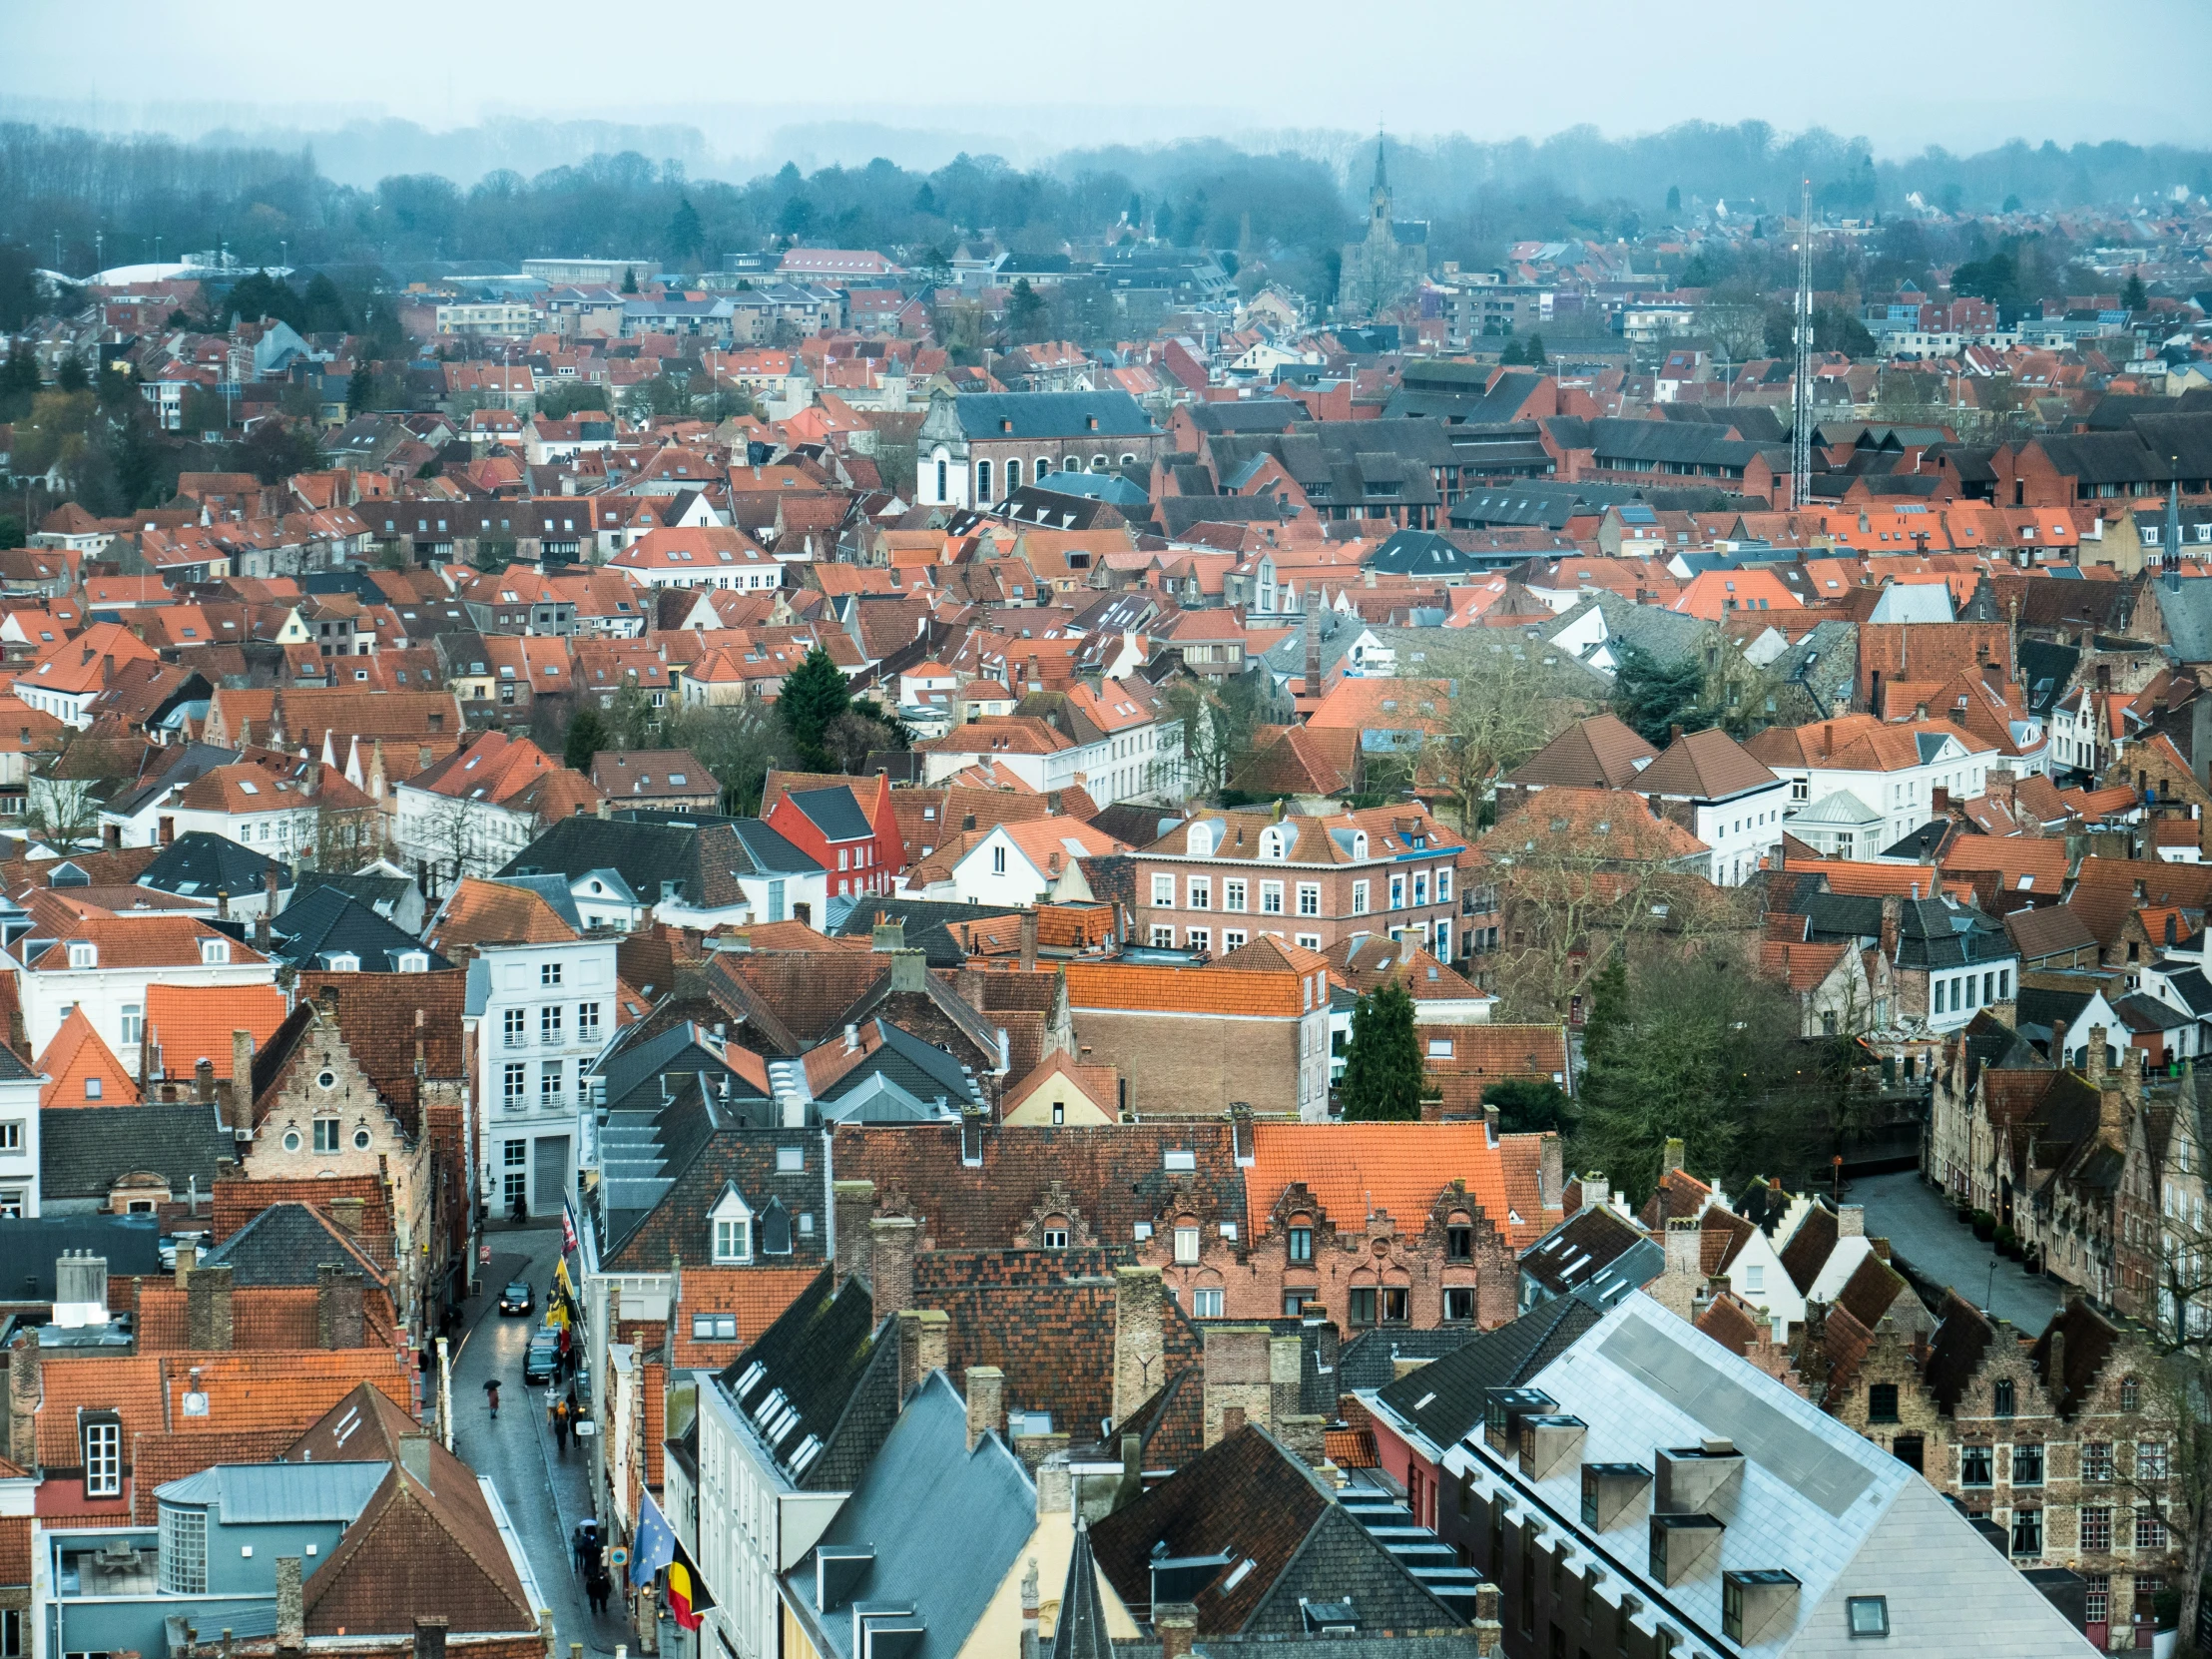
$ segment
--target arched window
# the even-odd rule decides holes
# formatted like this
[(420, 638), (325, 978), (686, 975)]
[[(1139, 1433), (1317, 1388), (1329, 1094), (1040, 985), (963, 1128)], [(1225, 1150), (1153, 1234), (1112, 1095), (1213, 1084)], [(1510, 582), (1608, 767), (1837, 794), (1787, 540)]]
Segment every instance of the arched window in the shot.
[(1202, 857), (1211, 855), (1215, 848), (1215, 827), (1208, 823), (1198, 823), (1191, 827), (1187, 839), (1187, 851), (1189, 855)]
[(948, 488), (948, 463), (941, 455), (936, 462), (936, 478), (935, 493), (938, 501), (942, 502), (947, 498)]
[(2122, 1378), (2120, 1388), (2120, 1408), (2124, 1411), (2137, 1411), (2141, 1406), (2141, 1388), (2139, 1379), (2132, 1375)]
[(1369, 855), (1369, 838), (1367, 832), (1363, 830), (1356, 830), (1353, 835), (1353, 856), (1358, 859), (1366, 859)]
[(1124, 453), (1120, 458), (1119, 464), (1123, 467), (1127, 467), (1133, 465), (1137, 458), (1133, 453)]
[(1269, 826), (1261, 833), (1259, 855), (1265, 859), (1281, 860), (1287, 858), (1290, 849), (1292, 832), (1286, 826)]
[(1009, 496), (1021, 487), (1021, 461), (1017, 458), (1008, 460), (1005, 464), (1005, 488)]
[(1103, 473), (1107, 470), (1108, 458), (1104, 453), (1092, 456), (1090, 470), (1094, 473)]
[(992, 473), (992, 464), (988, 459), (976, 461), (976, 492), (975, 501), (978, 506), (987, 504), (993, 499), (991, 491)]
[(1052, 459), (1048, 456), (1040, 456), (1036, 458), (1033, 477), (1041, 479), (1052, 471)]

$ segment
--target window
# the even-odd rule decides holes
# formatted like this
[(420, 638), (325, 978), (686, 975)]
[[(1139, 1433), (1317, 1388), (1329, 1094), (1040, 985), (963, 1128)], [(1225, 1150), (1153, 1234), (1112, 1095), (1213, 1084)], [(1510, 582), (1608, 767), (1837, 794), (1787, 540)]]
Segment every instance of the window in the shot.
[(540, 1090), (541, 1108), (551, 1109), (559, 1107), (563, 1088), (565, 1061), (552, 1061), (541, 1063)]
[(1196, 1318), (1219, 1318), (1223, 1316), (1223, 1290), (1216, 1288), (1199, 1288), (1192, 1291), (1192, 1315)]
[(1056, 1227), (1048, 1226), (1042, 1230), (1042, 1247), (1048, 1250), (1064, 1250), (1068, 1248), (1069, 1240), (1069, 1229), (1064, 1225)]
[(124, 1004), (121, 1009), (121, 1039), (126, 1048), (141, 1043), (143, 1024), (143, 1006), (139, 1004)]
[(714, 1223), (713, 1238), (713, 1256), (717, 1263), (739, 1263), (749, 1259), (751, 1252), (750, 1218), (742, 1215), (717, 1218)]
[(1193, 951), (1203, 952), (1211, 950), (1211, 929), (1203, 927), (1191, 927), (1186, 930), (1187, 948)]
[(1967, 1445), (1960, 1448), (1960, 1485), (1971, 1487), (1987, 1487), (1993, 1483), (1993, 1448), (1983, 1445)]
[(2150, 1508), (2142, 1508), (2135, 1511), (2134, 1532), (2134, 1547), (2140, 1551), (2162, 1551), (2168, 1547), (2168, 1532), (2165, 1522)]
[(692, 1318), (692, 1337), (694, 1341), (712, 1341), (733, 1342), (738, 1338), (736, 1315), (729, 1314), (695, 1314)]
[(1357, 880), (1352, 885), (1352, 911), (1355, 915), (1368, 913), (1370, 896), (1370, 883), (1366, 880)]
[(2120, 1410), (2132, 1412), (2140, 1409), (2141, 1391), (2139, 1379), (2132, 1374), (2123, 1378), (2120, 1386)]
[(1402, 1287), (1384, 1287), (1381, 1293), (1382, 1315), (1384, 1323), (1404, 1323), (1408, 1318), (1409, 1291)]
[(1200, 1259), (1200, 1232), (1196, 1226), (1176, 1226), (1173, 1233), (1173, 1259), (1177, 1265), (1196, 1265)]
[(2083, 1481), (2089, 1483), (2109, 1483), (2113, 1477), (2113, 1447), (2111, 1442), (2091, 1441), (2083, 1444), (2081, 1467)]
[(1302, 916), (1318, 916), (1321, 912), (1321, 889), (1318, 883), (1302, 883), (1298, 886), (1298, 913)]
[(992, 848), (992, 873), (1002, 875), (1007, 872), (1007, 854), (1006, 847), (1002, 844), (995, 844)]
[(541, 1042), (548, 1044), (557, 1044), (562, 1041), (563, 1021), (562, 1006), (558, 1004), (547, 1004), (540, 1009)]
[(2014, 1486), (2037, 1486), (2042, 1484), (2044, 1475), (2044, 1446), (2040, 1443), (2020, 1443), (2013, 1446), (2011, 1481)]
[(1404, 901), (1404, 880), (1402, 876), (1391, 876), (1389, 886), (1390, 908), (1395, 909), (1403, 907)]
[(2143, 1480), (2161, 1480), (2168, 1477), (2169, 1471), (2167, 1446), (2165, 1442), (2144, 1441), (2138, 1443), (2136, 1455), (2136, 1478)]
[(318, 1117), (313, 1120), (313, 1150), (318, 1153), (335, 1153), (339, 1148), (339, 1120), (333, 1117)]
[(1309, 1264), (1314, 1260), (1314, 1229), (1310, 1226), (1293, 1226), (1288, 1231), (1288, 1258), (1292, 1263)]
[(1225, 879), (1223, 887), (1224, 902), (1223, 907), (1231, 912), (1244, 912), (1247, 908), (1247, 882), (1242, 878)]
[(1471, 1287), (1447, 1287), (1443, 1293), (1443, 1319), (1447, 1322), (1472, 1322), (1476, 1316), (1475, 1290)]
[(1438, 903), (1449, 902), (1452, 892), (1452, 871), (1448, 868), (1440, 868), (1435, 871), (1435, 896)]
[(1174, 908), (1175, 900), (1175, 877), (1171, 874), (1155, 874), (1152, 879), (1152, 906)]
[(2087, 1552), (2106, 1552), (2111, 1548), (2111, 1508), (2099, 1506), (2083, 1508), (2080, 1512), (2080, 1549)]
[(2010, 1417), (2016, 1414), (2016, 1382), (2010, 1379), (2000, 1379), (1993, 1383), (1993, 1414), (1999, 1417)]
[(503, 1069), (503, 1084), (502, 1093), (504, 1102), (509, 1109), (521, 1110), (526, 1094), (526, 1063), (507, 1063)]
[(599, 1036), (600, 1016), (600, 1004), (592, 1002), (577, 1004), (577, 1024), (579, 1041), (596, 1042)]
[(1209, 877), (1193, 876), (1187, 879), (1187, 907), (1194, 909), (1211, 909), (1211, 882)]
[(1261, 893), (1261, 913), (1280, 915), (1284, 909), (1284, 883), (1278, 880), (1272, 881), (1265, 880), (1260, 883)]
[(1150, 945), (1156, 948), (1172, 948), (1174, 943), (1174, 930), (1172, 926), (1164, 925), (1153, 925), (1150, 930)]
[(1446, 1260), (1456, 1262), (1472, 1262), (1472, 1253), (1473, 1229), (1471, 1225), (1452, 1225), (1446, 1227)]
[(227, 965), (231, 960), (231, 942), (224, 938), (205, 938), (201, 940), (202, 965)]
[(1748, 1265), (1744, 1268), (1745, 1292), (1754, 1295), (1763, 1294), (1764, 1286), (1764, 1265)]
[(1882, 1596), (1847, 1597), (1847, 1630), (1851, 1637), (1886, 1637), (1891, 1633), (1886, 1597)]
[(159, 1559), (162, 1590), (175, 1594), (202, 1594), (206, 1592), (206, 1511), (161, 1505), (159, 1513)]
[(1413, 879), (1412, 902), (1415, 906), (1425, 905), (1427, 901), (1427, 878), (1425, 873), (1416, 873)]
[(508, 1047), (522, 1047), (526, 1041), (526, 1010), (521, 1008), (510, 1008), (503, 1011), (502, 1028), (504, 1045)]
[(120, 1463), (121, 1424), (119, 1418), (109, 1414), (87, 1416), (83, 1422), (82, 1437), (85, 1492), (88, 1497), (118, 1496), (121, 1492)]
[(1373, 1326), (1376, 1322), (1376, 1309), (1377, 1293), (1375, 1287), (1354, 1287), (1349, 1292), (1349, 1314), (1351, 1323), (1357, 1326)]
[(502, 1195), (505, 1205), (510, 1208), (516, 1203), (524, 1199), (526, 1193), (528, 1142), (522, 1139), (507, 1139), (502, 1142)]
[(2086, 1587), (2084, 1599), (2085, 1623), (2099, 1624), (2108, 1623), (2110, 1600), (2110, 1576), (2105, 1574), (2086, 1575)]

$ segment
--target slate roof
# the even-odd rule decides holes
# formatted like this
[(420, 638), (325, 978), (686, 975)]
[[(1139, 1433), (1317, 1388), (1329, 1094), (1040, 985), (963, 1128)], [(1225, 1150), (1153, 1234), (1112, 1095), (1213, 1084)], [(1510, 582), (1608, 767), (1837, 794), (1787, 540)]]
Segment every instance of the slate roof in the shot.
[[(970, 439), (1084, 438), (1158, 435), (1160, 430), (1133, 396), (1123, 391), (1067, 392), (962, 393), (950, 401), (962, 432)], [(1001, 430), (1010, 421), (1010, 430)]]
[(160, 1224), (154, 1216), (50, 1215), (38, 1218), (0, 1217), (0, 1263), (7, 1264), (0, 1278), (0, 1296), (11, 1302), (51, 1302), (55, 1291), (55, 1261), (68, 1252), (88, 1251), (106, 1259), (111, 1277), (155, 1276), (161, 1274)]
[(428, 970), (448, 969), (454, 964), (350, 894), (337, 887), (318, 883), (290, 902), (271, 924), (272, 954), (295, 968), (329, 966), (331, 957), (347, 953), (357, 959), (359, 972), (398, 972), (400, 957), (410, 954), (424, 956)]
[(1377, 1398), (1397, 1417), (1411, 1423), (1437, 1447), (1452, 1445), (1483, 1423), (1488, 1388), (1520, 1386), (1598, 1322), (1603, 1312), (1572, 1296), (1551, 1300), (1498, 1329), (1478, 1335), (1453, 1352), (1382, 1387)]
[(205, 1266), (230, 1266), (234, 1271), (234, 1284), (239, 1287), (314, 1287), (318, 1282), (318, 1269), (326, 1264), (382, 1284), (384, 1274), (347, 1234), (321, 1212), (301, 1203), (280, 1203), (262, 1210), (202, 1259)]
[(1340, 1392), (1382, 1388), (1397, 1378), (1396, 1364), (1400, 1360), (1433, 1361), (1454, 1353), (1483, 1334), (1471, 1326), (1457, 1325), (1420, 1329), (1376, 1329), (1364, 1332), (1340, 1349), (1336, 1363), (1336, 1382)]
[(279, 894), (294, 886), (289, 866), (223, 836), (209, 831), (194, 830), (178, 836), (139, 875), (137, 884), (186, 896), (214, 899), (219, 892), (227, 892), (235, 899), (257, 898), (265, 893), (268, 871), (276, 871)]
[(827, 1266), (811, 1286), (715, 1381), (750, 1419), (777, 1390), (799, 1417), (796, 1426), (778, 1441), (778, 1466), (790, 1478), (793, 1457), (811, 1437), (824, 1447), (798, 1473), (794, 1483), (803, 1490), (833, 1491), (851, 1488), (884, 1440), (898, 1412), (898, 1339), (893, 1321), (876, 1328), (868, 1283), (855, 1275), (839, 1287)]
[(868, 838), (873, 832), (873, 828), (848, 785), (835, 787), (790, 792), (789, 800), (831, 842)]
[(1193, 1596), (1199, 1633), (1305, 1634), (1302, 1600), (1355, 1600), (1364, 1629), (1377, 1632), (1463, 1629), (1462, 1621), (1432, 1595), (1324, 1490), (1318, 1478), (1263, 1429), (1250, 1423), (1209, 1448), (1162, 1483), (1091, 1526), (1091, 1541), (1101, 1569), (1127, 1607), (1152, 1604), (1151, 1569), (1159, 1545), (1169, 1557), (1231, 1556)]
[[(819, 1540), (817, 1549), (869, 1548), (873, 1558), (849, 1600), (818, 1608), (816, 1557), (810, 1552), (786, 1577), (785, 1609), (803, 1625), (813, 1649), (827, 1659), (856, 1659), (853, 1603), (906, 1608), (924, 1632), (915, 1659), (950, 1659), (964, 1650), (1001, 1585), (1014, 1569), (1037, 1524), (1035, 1488), (1021, 1462), (995, 1432), (968, 1446), (965, 1400), (941, 1371), (924, 1378), (882, 1440), (881, 1449)], [(1073, 1635), (1075, 1625), (1063, 1609), (1060, 1628)]]
[(47, 1199), (105, 1198), (118, 1179), (141, 1171), (163, 1175), (174, 1193), (183, 1194), (196, 1181), (199, 1192), (210, 1193), (217, 1174), (236, 1163), (234, 1136), (212, 1104), (192, 1102), (108, 1107), (77, 1106), (42, 1110), (40, 1117), (42, 1194)]
[(1604, 1309), (1664, 1270), (1665, 1251), (1634, 1223), (1606, 1205), (1596, 1205), (1575, 1214), (1521, 1256), (1521, 1275), (1553, 1297), (1576, 1296)]

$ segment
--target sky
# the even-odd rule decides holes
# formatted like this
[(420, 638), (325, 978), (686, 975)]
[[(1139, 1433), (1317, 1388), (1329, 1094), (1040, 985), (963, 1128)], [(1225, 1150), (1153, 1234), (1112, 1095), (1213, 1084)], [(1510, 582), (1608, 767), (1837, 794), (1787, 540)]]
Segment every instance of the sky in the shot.
[(98, 33), (128, 50), (89, 50), (83, 0), (8, 0), (0, 6), (0, 52), (12, 65), (1, 115), (196, 136), (210, 127), (310, 131), (387, 115), (443, 130), (506, 114), (697, 126), (722, 156), (761, 157), (782, 134), (845, 122), (959, 134), (1023, 161), (1069, 147), (1207, 136), (1281, 144), (1300, 131), (1389, 131), (1410, 141), (1457, 131), (1478, 139), (1537, 138), (1584, 123), (1617, 137), (1690, 121), (1764, 120), (1787, 132), (1815, 125), (1870, 140), (1878, 157), (1988, 148), (2009, 138), (2212, 145), (2212, 102), (2184, 95), (2155, 66), (2205, 61), (2212, 44), (2212, 3), (2194, 0), (1960, 0), (1861, 13), (1785, 0), (1401, 0), (1370, 10), (1331, 0), (1281, 0), (1261, 9), (1210, 0), (1123, 0), (1110, 7), (976, 0), (946, 11), (857, 0), (827, 9), (536, 0), (528, 7), (394, 8), (388, 33), (368, 8), (270, 0), (101, 0)]

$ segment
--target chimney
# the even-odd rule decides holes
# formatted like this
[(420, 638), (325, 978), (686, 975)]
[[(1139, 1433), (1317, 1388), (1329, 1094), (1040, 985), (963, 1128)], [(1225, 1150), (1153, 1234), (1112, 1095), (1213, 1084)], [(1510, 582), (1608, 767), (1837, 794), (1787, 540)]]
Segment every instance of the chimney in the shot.
[(949, 1364), (949, 1317), (938, 1309), (905, 1309), (897, 1315), (901, 1404), (932, 1371), (947, 1371)]
[(197, 1252), (195, 1246), (188, 1244), (181, 1244), (176, 1251), (175, 1270), (175, 1285), (178, 1290), (184, 1290), (187, 1286), (197, 1259)]
[(1165, 1382), (1162, 1300), (1164, 1291), (1160, 1270), (1155, 1267), (1123, 1266), (1115, 1269), (1115, 1317), (1112, 1412), (1116, 1424), (1126, 1421)]
[(323, 1263), (316, 1268), (316, 1320), (317, 1346), (325, 1350), (349, 1350), (364, 1347), (363, 1282), (360, 1275)]
[(1662, 1182), (1668, 1174), (1683, 1170), (1686, 1154), (1686, 1144), (1683, 1138), (1671, 1136), (1665, 1139), (1659, 1176)]
[(1309, 698), (1319, 697), (1322, 685), (1321, 642), (1319, 627), (1320, 606), (1315, 597), (1311, 593), (1304, 602), (1303, 631), (1305, 655), (1304, 678), (1304, 691)]
[(404, 1473), (426, 1488), (430, 1486), (432, 1435), (427, 1431), (402, 1432), (399, 1438), (400, 1465)]
[(875, 1325), (912, 1307), (917, 1225), (910, 1217), (876, 1216), (869, 1221), (869, 1286), (872, 1297), (872, 1314)]
[(1885, 959), (1896, 961), (1902, 920), (1903, 898), (1893, 893), (1883, 896), (1881, 904), (1880, 937), (1880, 950)]
[(413, 1620), (413, 1642), (411, 1659), (445, 1659), (448, 1624), (447, 1616), (416, 1614)]
[(231, 1118), (234, 1131), (244, 1130), (250, 1133), (253, 1089), (252, 1080), (255, 1045), (252, 1031), (237, 1028), (232, 1034)]
[(1686, 1276), (1702, 1281), (1702, 1226), (1697, 1218), (1675, 1217), (1667, 1220), (1664, 1234), (1665, 1272), (1669, 1277)]
[(1595, 1170), (1586, 1173), (1582, 1179), (1582, 1202), (1585, 1209), (1603, 1206), (1610, 1202), (1611, 1194), (1609, 1179), (1601, 1172)]
[(889, 953), (891, 958), (889, 991), (894, 992), (921, 992), (926, 989), (927, 981), (926, 955), (921, 949), (901, 948)]
[(212, 1267), (195, 1268), (187, 1284), (187, 1347), (196, 1352), (229, 1352), (234, 1346), (233, 1313), (233, 1270), (230, 1266)]
[(1154, 1629), (1160, 1643), (1160, 1659), (1190, 1659), (1194, 1646), (1197, 1617), (1195, 1605), (1187, 1602), (1173, 1603), (1162, 1602), (1153, 1608)]
[(1036, 964), (1038, 929), (1038, 917), (1034, 908), (1023, 911), (1020, 920), (1020, 966), (1023, 973), (1035, 971)]
[(102, 685), (104, 689), (113, 686), (115, 675), (115, 660), (112, 654), (102, 656)]
[(967, 1448), (971, 1453), (987, 1434), (995, 1432), (1004, 1438), (1006, 1426), (1005, 1403), (1005, 1378), (1002, 1370), (995, 1367), (969, 1367), (964, 1376), (967, 1426), (966, 1433)]
[(844, 1046), (846, 1054), (856, 1052), (859, 1046), (858, 1029), (857, 1024), (848, 1022), (844, 1027)]
[(1500, 1125), (1499, 1108), (1494, 1105), (1485, 1103), (1481, 1108), (1487, 1143), (1491, 1147), (1496, 1147), (1499, 1141)]
[(2054, 1067), (2062, 1069), (2065, 1064), (2065, 1039), (2067, 1032), (2067, 1023), (2062, 1019), (2053, 1019), (2049, 1050), (2049, 1057)]
[(2093, 1087), (2103, 1089), (2107, 1083), (2106, 1049), (2107, 1028), (2100, 1024), (2090, 1027), (2084, 1056), (2086, 1081)]
[(265, 899), (264, 918), (274, 916), (278, 910), (279, 870), (277, 865), (273, 862), (264, 872)]
[(1544, 1209), (1560, 1208), (1563, 1203), (1564, 1178), (1563, 1173), (1563, 1144), (1557, 1132), (1544, 1132), (1539, 1141), (1539, 1201)]
[(836, 1281), (840, 1287), (844, 1281), (857, 1274), (865, 1281), (868, 1277), (870, 1221), (873, 1212), (874, 1190), (872, 1182), (864, 1180), (840, 1180), (833, 1183), (832, 1241)]
[(1857, 1204), (1841, 1205), (1837, 1212), (1837, 1230), (1839, 1238), (1859, 1238), (1865, 1236), (1865, 1223), (1864, 1206)]
[(296, 1652), (305, 1647), (301, 1557), (295, 1555), (276, 1558), (276, 1641), (278, 1650)]
[(203, 1055), (196, 1062), (194, 1076), (194, 1101), (205, 1104), (215, 1101), (216, 1084), (213, 1060)]
[(36, 1443), (36, 1412), (43, 1399), (39, 1335), (35, 1328), (22, 1333), (8, 1353), (8, 1404), (7, 1439), (9, 1460), (27, 1471), (36, 1471), (39, 1464)]
[(1246, 1413), (1242, 1406), (1232, 1404), (1223, 1406), (1221, 1417), (1221, 1436), (1225, 1439), (1239, 1432), (1246, 1424)]

